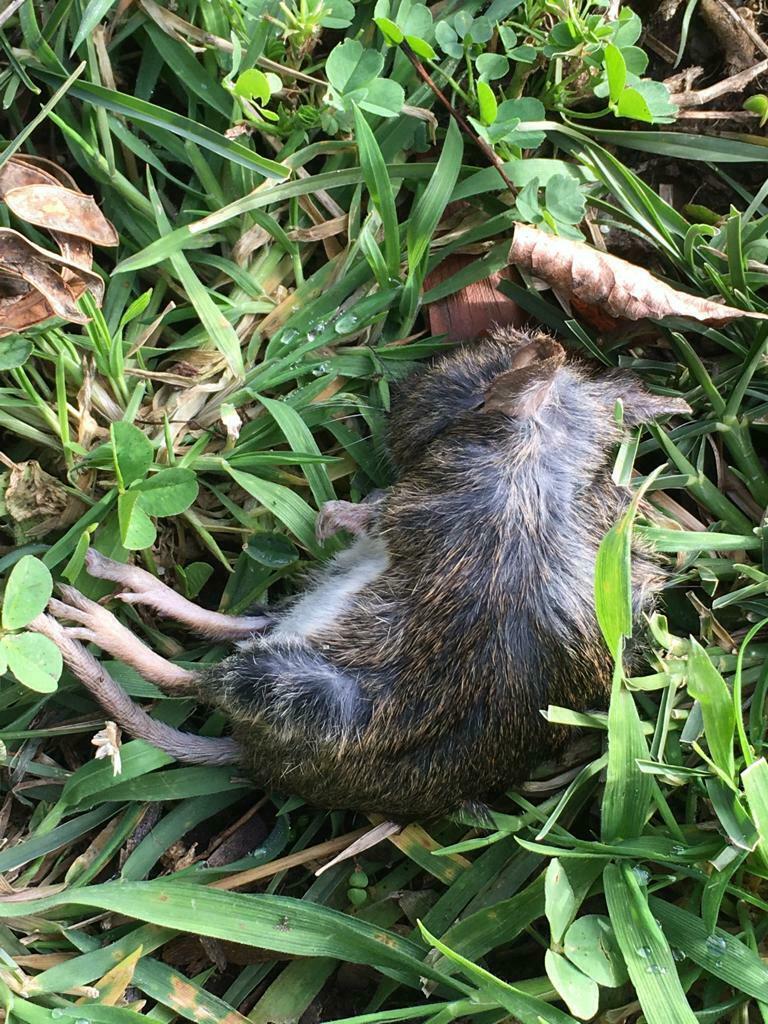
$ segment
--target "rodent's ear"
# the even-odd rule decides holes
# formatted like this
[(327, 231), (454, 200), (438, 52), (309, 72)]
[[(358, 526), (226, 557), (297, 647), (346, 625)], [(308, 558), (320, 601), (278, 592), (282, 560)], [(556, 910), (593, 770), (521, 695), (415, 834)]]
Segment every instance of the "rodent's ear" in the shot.
[(624, 421), (627, 425), (632, 426), (650, 422), (668, 415), (688, 413), (692, 411), (687, 402), (680, 398), (654, 394), (646, 390), (639, 382), (630, 381), (625, 383), (616, 396), (622, 400), (624, 412)]
[(544, 406), (550, 395), (556, 372), (565, 360), (565, 351), (556, 341), (543, 335), (539, 340), (531, 342), (517, 352), (512, 360), (510, 369), (497, 377), (486, 392), (482, 413), (499, 411), (519, 419), (531, 417)]

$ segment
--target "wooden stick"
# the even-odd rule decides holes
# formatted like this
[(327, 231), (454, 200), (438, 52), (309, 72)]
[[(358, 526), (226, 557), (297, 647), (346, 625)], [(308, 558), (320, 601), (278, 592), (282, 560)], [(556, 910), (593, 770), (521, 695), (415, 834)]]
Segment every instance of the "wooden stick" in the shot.
[(516, 196), (517, 188), (505, 172), (502, 161), (492, 148), (476, 132), (435, 83), (407, 42), (403, 41), (398, 45), (419, 75), (446, 108), (462, 129), (478, 146), (489, 161), (497, 170), (512, 194)]

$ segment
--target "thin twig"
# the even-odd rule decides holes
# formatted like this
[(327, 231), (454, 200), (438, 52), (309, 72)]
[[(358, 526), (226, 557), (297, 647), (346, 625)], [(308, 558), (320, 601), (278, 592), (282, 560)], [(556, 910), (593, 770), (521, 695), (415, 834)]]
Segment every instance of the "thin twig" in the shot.
[(731, 76), (705, 89), (688, 91), (670, 95), (671, 101), (682, 108), (704, 106), (712, 100), (726, 94), (740, 91), (755, 78), (768, 71), (768, 58), (745, 70)]
[(417, 73), (445, 107), (461, 128), (477, 145), (489, 161), (497, 170), (512, 194), (516, 195), (517, 189), (505, 171), (501, 159), (495, 152), (479, 135), (471, 126), (464, 116), (455, 107), (435, 83), (407, 42), (403, 41), (399, 45), (402, 51), (411, 63)]

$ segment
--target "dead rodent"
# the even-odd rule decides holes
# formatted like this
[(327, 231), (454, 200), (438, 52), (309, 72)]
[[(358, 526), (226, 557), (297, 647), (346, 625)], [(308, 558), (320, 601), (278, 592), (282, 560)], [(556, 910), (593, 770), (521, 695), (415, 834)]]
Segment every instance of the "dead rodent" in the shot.
[[(464, 346), (422, 368), (394, 389), (388, 443), (398, 482), (359, 506), (333, 501), (320, 513), (319, 529), (327, 534), (343, 526), (357, 534), (354, 543), (320, 568), (300, 595), (267, 616), (238, 619), (198, 609), (139, 568), (119, 565), (91, 551), (89, 572), (124, 585), (123, 600), (146, 604), (208, 635), (240, 639), (235, 652), (218, 665), (193, 674), (170, 664), (144, 646), (108, 612), (70, 588), (35, 625), (59, 643), (66, 661), (122, 727), (189, 763), (241, 763), (258, 784), (302, 796), (314, 805), (377, 812), (399, 821), (447, 812), (523, 778), (534, 762), (557, 753), (566, 741), (566, 730), (548, 725), (539, 712), (550, 703), (583, 710), (607, 705), (612, 667), (595, 619), (593, 589), (595, 559), (600, 540), (626, 509), (629, 493), (611, 481), (612, 452), (621, 435), (613, 412), (621, 398), (627, 425), (689, 409), (682, 400), (653, 395), (625, 372), (596, 373), (547, 336), (506, 331), (482, 343)], [(231, 720), (233, 737), (219, 740), (187, 735), (148, 718), (77, 641), (92, 640), (161, 686), (190, 689)], [(633, 564), (635, 613), (647, 611), (661, 582), (657, 564), (640, 551)], [(76, 622), (65, 629), (56, 619)]]

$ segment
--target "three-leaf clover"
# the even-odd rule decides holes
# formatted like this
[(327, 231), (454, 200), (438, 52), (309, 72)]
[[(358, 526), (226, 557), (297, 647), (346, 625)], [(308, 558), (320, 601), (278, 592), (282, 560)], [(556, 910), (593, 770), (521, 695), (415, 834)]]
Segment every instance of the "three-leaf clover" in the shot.
[(332, 50), (326, 61), (326, 74), (329, 85), (325, 101), (340, 114), (345, 127), (351, 125), (355, 105), (369, 113), (385, 117), (395, 117), (401, 110), (405, 100), (404, 90), (398, 82), (378, 77), (384, 66), (384, 56), (374, 49), (366, 48), (357, 40), (347, 39)]
[(156, 538), (156, 528), (151, 518), (178, 515), (186, 511), (197, 498), (198, 486), (195, 474), (189, 469), (173, 467), (162, 468), (151, 476), (147, 475), (154, 461), (154, 451), (151, 441), (140, 429), (125, 421), (119, 421), (111, 425), (111, 444), (113, 460), (118, 483), (118, 519), (122, 545), (129, 550), (139, 550), (152, 546)]
[(534, 178), (518, 193), (515, 208), (519, 219), (525, 223), (546, 225), (563, 237), (581, 239), (582, 235), (575, 226), (583, 219), (586, 206), (586, 200), (576, 180), (569, 175), (560, 174), (549, 177), (541, 197), (538, 178)]

